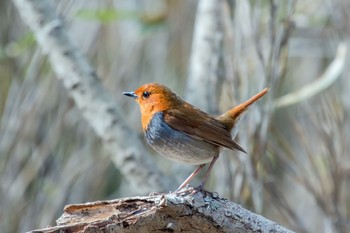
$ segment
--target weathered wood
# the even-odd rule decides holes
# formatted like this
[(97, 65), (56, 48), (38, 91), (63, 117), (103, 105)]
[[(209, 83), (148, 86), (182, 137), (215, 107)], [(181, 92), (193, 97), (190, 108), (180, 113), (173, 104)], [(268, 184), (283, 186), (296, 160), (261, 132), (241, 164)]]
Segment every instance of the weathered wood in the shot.
[(64, 213), (57, 221), (57, 226), (31, 231), (34, 233), (78, 232), (89, 233), (101, 232), (110, 233), (122, 232), (127, 233), (136, 232), (140, 233), (147, 232), (253, 232), (266, 232), (287, 233), (293, 232), (259, 215), (253, 213), (245, 209), (239, 205), (219, 197), (215, 194), (206, 192), (199, 192), (192, 194), (193, 188), (189, 187), (181, 191), (181, 194), (170, 193), (168, 194), (159, 194), (151, 196), (123, 198), (109, 201), (101, 201), (82, 204), (69, 205), (65, 207)]

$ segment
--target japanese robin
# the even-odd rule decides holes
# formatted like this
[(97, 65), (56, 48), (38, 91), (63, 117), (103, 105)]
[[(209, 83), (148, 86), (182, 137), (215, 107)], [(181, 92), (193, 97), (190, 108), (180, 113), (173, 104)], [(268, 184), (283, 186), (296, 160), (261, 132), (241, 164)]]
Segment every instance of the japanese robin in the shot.
[(149, 83), (141, 86), (133, 92), (123, 92), (124, 95), (134, 98), (139, 105), (141, 113), (142, 127), (148, 144), (161, 154), (168, 158), (176, 161), (199, 166), (180, 186), (178, 191), (187, 185), (190, 181), (207, 163), (211, 162), (205, 175), (201, 183), (196, 189), (203, 189), (205, 183), (212, 168), (220, 153), (220, 149), (224, 147), (233, 150), (237, 150), (246, 153), (245, 150), (232, 139), (231, 132), (235, 127), (239, 119), (248, 107), (268, 92), (267, 87), (248, 100), (229, 110), (218, 117), (214, 117), (186, 102), (164, 85), (156, 83)]

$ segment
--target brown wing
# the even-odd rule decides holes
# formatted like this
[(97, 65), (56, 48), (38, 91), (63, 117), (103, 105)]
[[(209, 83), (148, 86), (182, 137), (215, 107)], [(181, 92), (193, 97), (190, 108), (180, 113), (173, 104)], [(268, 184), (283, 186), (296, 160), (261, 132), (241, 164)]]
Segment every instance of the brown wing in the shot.
[(198, 109), (194, 109), (191, 105), (185, 105), (181, 110), (177, 109), (170, 109), (163, 112), (164, 121), (171, 127), (178, 130), (183, 132), (192, 137), (199, 139), (204, 140), (212, 144), (225, 147), (231, 149), (236, 149), (246, 153), (246, 151), (234, 141), (231, 138), (230, 132), (228, 132), (223, 124), (214, 118), (211, 117), (207, 114)]

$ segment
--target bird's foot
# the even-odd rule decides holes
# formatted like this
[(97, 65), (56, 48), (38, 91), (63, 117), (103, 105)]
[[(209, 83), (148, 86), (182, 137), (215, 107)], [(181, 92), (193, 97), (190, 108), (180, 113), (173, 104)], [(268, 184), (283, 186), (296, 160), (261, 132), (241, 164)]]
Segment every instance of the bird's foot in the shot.
[(200, 185), (195, 188), (195, 190), (200, 191), (200, 192), (205, 191), (206, 193), (206, 190), (204, 188), (204, 183), (201, 183)]
[(193, 195), (199, 192), (206, 193), (211, 193), (209, 192), (204, 189), (202, 184), (196, 187), (192, 187), (188, 185), (187, 185), (184, 187), (179, 187), (174, 193), (177, 195), (182, 195), (180, 196), (187, 195)]
[(192, 194), (192, 193), (195, 189), (196, 188), (189, 186), (187, 183), (187, 185), (183, 187), (181, 185), (175, 192), (174, 190), (174, 194), (184, 196), (182, 195), (187, 195)]

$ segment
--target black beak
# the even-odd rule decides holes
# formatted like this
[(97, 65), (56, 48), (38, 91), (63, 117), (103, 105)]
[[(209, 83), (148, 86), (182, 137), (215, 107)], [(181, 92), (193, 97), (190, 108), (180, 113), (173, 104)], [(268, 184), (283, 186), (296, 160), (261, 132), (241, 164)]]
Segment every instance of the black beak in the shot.
[(123, 95), (134, 98), (135, 99), (139, 98), (138, 97), (134, 92), (123, 92)]

